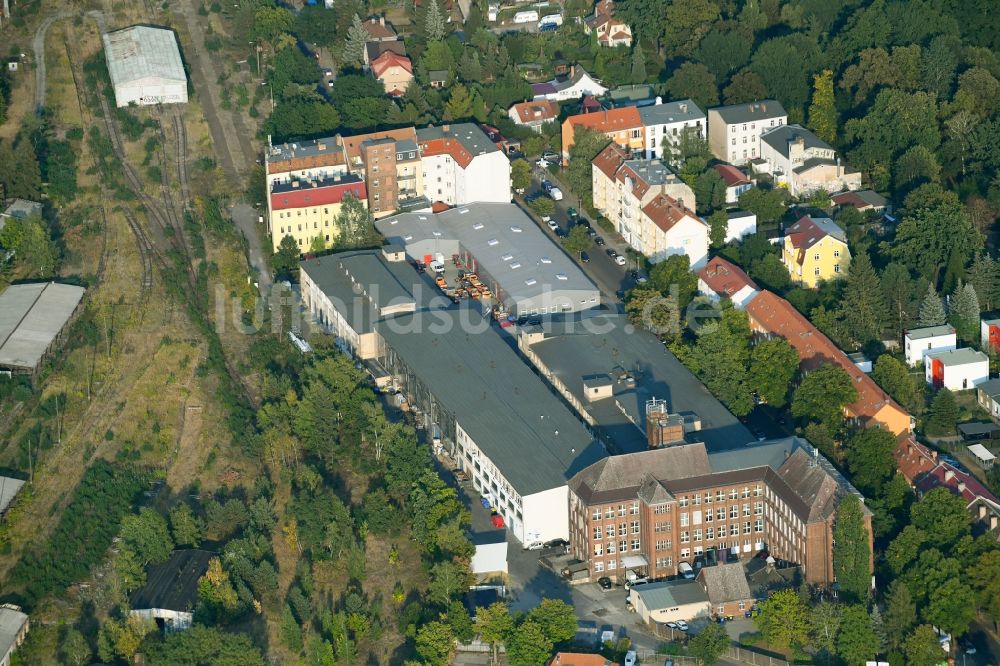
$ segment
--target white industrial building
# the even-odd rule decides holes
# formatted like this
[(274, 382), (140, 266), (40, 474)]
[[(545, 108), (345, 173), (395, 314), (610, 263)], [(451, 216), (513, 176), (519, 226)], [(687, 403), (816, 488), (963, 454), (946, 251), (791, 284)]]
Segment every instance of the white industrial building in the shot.
[(953, 391), (972, 389), (989, 380), (989, 359), (987, 355), (979, 351), (967, 348), (953, 350), (941, 351), (927, 354), (925, 365), (925, 376), (927, 383), (937, 388), (947, 388)]
[(131, 105), (178, 104), (187, 102), (187, 80), (174, 31), (146, 26), (134, 26), (102, 35), (106, 59), (118, 108)]
[(909, 366), (914, 367), (924, 362), (926, 356), (931, 353), (957, 349), (957, 338), (955, 328), (946, 324), (937, 326), (919, 328), (906, 331), (904, 337), (904, 350), (906, 360)]

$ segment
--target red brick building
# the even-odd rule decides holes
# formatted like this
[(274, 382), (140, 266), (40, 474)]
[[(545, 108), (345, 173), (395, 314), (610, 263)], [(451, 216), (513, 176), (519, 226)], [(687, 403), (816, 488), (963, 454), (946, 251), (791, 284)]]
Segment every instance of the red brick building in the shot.
[[(823, 585), (833, 583), (832, 531), (838, 505), (846, 493), (858, 494), (842, 475), (806, 441), (795, 437), (723, 451), (708, 452), (703, 443), (685, 444), (606, 458), (580, 472), (570, 480), (570, 539), (573, 556), (589, 563), (591, 577), (605, 576), (623, 578), (628, 569), (653, 578), (677, 575), (680, 562), (693, 564), (698, 557), (723, 562), (748, 559), (766, 548), (774, 557), (800, 564), (807, 582)], [(871, 516), (866, 510), (869, 533)]]

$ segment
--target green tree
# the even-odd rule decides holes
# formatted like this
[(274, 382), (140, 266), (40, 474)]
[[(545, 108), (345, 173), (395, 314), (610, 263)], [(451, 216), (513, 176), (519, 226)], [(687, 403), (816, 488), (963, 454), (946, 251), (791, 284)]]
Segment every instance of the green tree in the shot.
[(536, 215), (543, 218), (552, 216), (555, 211), (555, 204), (553, 200), (546, 196), (540, 196), (530, 201), (529, 206)]
[(811, 642), (814, 648), (820, 653), (833, 654), (836, 648), (836, 643), (843, 614), (842, 605), (824, 600), (813, 607), (811, 621)]
[(911, 147), (897, 158), (893, 171), (895, 188), (902, 191), (909, 186), (925, 182), (938, 182), (940, 178), (941, 167), (934, 152), (925, 146), (917, 145)]
[(942, 662), (942, 652), (937, 634), (932, 626), (925, 624), (917, 627), (912, 633), (908, 635), (903, 645), (903, 652), (906, 657), (906, 663), (910, 666), (936, 666)]
[(758, 46), (748, 67), (759, 75), (769, 94), (778, 99), (790, 113), (799, 118), (803, 117), (803, 112), (810, 95), (810, 76), (816, 69), (821, 60), (821, 53), (815, 38), (803, 33), (795, 33), (769, 39)]
[(297, 14), (294, 21), (293, 32), (303, 41), (323, 47), (329, 47), (336, 41), (339, 35), (339, 30), (336, 13), (319, 6), (305, 6)]
[(452, 630), (453, 635), (461, 642), (466, 644), (472, 641), (475, 636), (475, 628), (472, 619), (467, 611), (461, 601), (455, 600), (450, 603), (447, 615), (447, 621)]
[(980, 307), (978, 297), (974, 287), (970, 284), (963, 285), (960, 280), (950, 302), (950, 312), (949, 321), (955, 328), (959, 336), (968, 341), (979, 341)]
[(707, 108), (718, 105), (719, 101), (718, 86), (715, 76), (704, 64), (689, 61), (684, 63), (673, 72), (667, 82), (666, 89), (670, 96), (677, 99), (691, 99), (702, 108)]
[(369, 36), (360, 17), (356, 13), (352, 19), (351, 25), (348, 29), (342, 55), (345, 64), (354, 67), (358, 67), (363, 61), (366, 44), (368, 42)]
[(696, 52), (696, 60), (706, 65), (718, 80), (726, 80), (730, 74), (744, 66), (749, 62), (753, 45), (753, 39), (748, 31), (737, 25), (721, 23), (716, 23), (700, 43)]
[(931, 545), (944, 549), (954, 545), (963, 537), (971, 533), (970, 516), (961, 497), (954, 495), (946, 488), (938, 487), (929, 491), (911, 507), (910, 519), (913, 526), (924, 533)]
[(974, 566), (969, 570), (969, 581), (975, 590), (977, 606), (981, 609), (983, 613), (995, 623), (1000, 619), (1000, 550), (992, 549), (979, 555)]
[(880, 340), (888, 314), (878, 277), (866, 252), (859, 252), (850, 263), (842, 305), (845, 322), (859, 347), (871, 342)]
[(89, 643), (84, 635), (78, 630), (74, 628), (67, 629), (60, 642), (59, 651), (61, 662), (73, 666), (83, 666), (91, 663), (92, 651)]
[(294, 20), (293, 14), (287, 9), (275, 7), (261, 7), (254, 12), (253, 23), (253, 38), (268, 42), (274, 48), (280, 36), (291, 31)]
[(697, 292), (697, 275), (690, 270), (690, 258), (686, 255), (672, 255), (665, 260), (654, 265), (650, 272), (649, 281), (662, 295), (670, 295), (676, 290), (678, 305), (681, 309), (688, 307)]
[(789, 273), (787, 268), (780, 258), (775, 254), (767, 254), (758, 261), (754, 262), (750, 265), (749, 275), (764, 286), (772, 290), (780, 292), (788, 288), (791, 282)]
[(14, 252), (15, 260), (22, 266), (28, 269), (32, 276), (47, 277), (54, 273), (57, 261), (57, 247), (50, 237), (43, 221), (38, 215), (31, 215), (22, 219), (13, 218), (7, 220), (0, 232), (0, 246)]
[[(229, 574), (222, 567), (219, 558), (211, 558), (206, 573), (198, 580), (198, 598), (206, 615), (218, 622), (223, 622), (236, 610), (239, 602), (236, 591), (233, 586)], [(281, 625), (284, 633), (284, 618)], [(298, 638), (301, 640), (301, 631)]]
[(920, 307), (917, 324), (920, 327), (926, 327), (943, 325), (946, 321), (946, 315), (944, 305), (937, 293), (933, 283), (928, 284), (928, 289)]
[(374, 246), (380, 244), (380, 236), (374, 226), (374, 221), (365, 201), (357, 197), (346, 195), (335, 220), (335, 227), (340, 235), (337, 245), (347, 248), (361, 248)]
[(498, 646), (506, 641), (514, 630), (514, 621), (506, 603), (496, 602), (487, 608), (477, 609), (477, 626), (481, 640), (489, 644), (491, 648), (493, 663), (497, 661)]
[(511, 164), (511, 181), (512, 187), (516, 190), (525, 190), (531, 186), (532, 172), (531, 166), (525, 159), (516, 159)]
[(795, 391), (791, 407), (792, 416), (804, 421), (816, 421), (828, 426), (832, 432), (838, 430), (844, 420), (844, 407), (857, 400), (858, 394), (849, 375), (841, 367), (828, 363), (808, 373)]
[(674, 3), (664, 6), (657, 6), (659, 13), (653, 12), (643, 17), (644, 21), (656, 20), (654, 17), (662, 16), (661, 23), (664, 27), (663, 41), (670, 54), (684, 56), (690, 54), (713, 25), (718, 20), (720, 11), (718, 4), (709, 0), (689, 0), (683, 3)]
[(729, 84), (723, 91), (723, 101), (727, 104), (734, 104), (758, 101), (768, 97), (768, 90), (759, 74), (748, 69), (744, 69), (732, 77)]
[(845, 128), (845, 138), (856, 146), (849, 154), (854, 163), (870, 170), (874, 164), (889, 165), (899, 154), (916, 143), (934, 151), (940, 143), (940, 133), (937, 118), (937, 104), (934, 95), (926, 92), (910, 92), (887, 88), (879, 92), (873, 105), (864, 116), (847, 121)]
[(794, 589), (786, 589), (773, 593), (762, 605), (761, 613), (753, 619), (756, 626), (763, 636), (765, 642), (774, 647), (785, 648), (795, 645), (800, 646), (805, 645), (808, 640), (810, 632), (809, 609)]
[(870, 617), (864, 605), (850, 605), (844, 609), (836, 646), (837, 654), (843, 659), (846, 664), (862, 664), (874, 657), (878, 649), (878, 639), (873, 629)]
[(703, 213), (723, 207), (725, 203), (726, 185), (719, 173), (713, 169), (707, 169), (696, 177), (694, 185), (695, 196), (698, 212)]
[(896, 649), (901, 649), (905, 637), (916, 623), (916, 607), (909, 589), (901, 580), (894, 580), (890, 583), (886, 596), (886, 609), (884, 617), (884, 624), (890, 646)]
[(747, 364), (750, 356), (749, 349), (750, 329), (744, 312), (731, 308), (723, 311), (721, 320), (701, 327), (697, 332), (698, 340), (685, 359), (690, 368), (696, 373), (710, 391), (737, 416), (744, 416), (752, 410), (751, 388), (748, 382)]
[(530, 611), (528, 615), (528, 620), (538, 625), (546, 639), (554, 645), (558, 645), (572, 640), (576, 634), (578, 627), (578, 623), (573, 606), (561, 600), (555, 599), (542, 599), (541, 603)]
[(937, 435), (949, 435), (954, 434), (959, 412), (957, 404), (953, 393), (948, 388), (941, 388), (932, 400), (925, 424), (925, 429), (928, 434)]
[[(461, 84), (456, 84), (452, 90), (445, 108), (445, 118), (454, 121), (464, 120), (470, 118), (473, 114), (472, 104), (468, 89)], [(431, 6), (437, 4), (432, 1)]]
[(893, 454), (896, 443), (894, 435), (889, 431), (878, 428), (870, 428), (856, 433), (848, 439), (846, 449), (846, 461), (852, 476), (853, 483), (869, 496), (877, 495), (882, 487), (896, 472), (896, 463)]
[(437, 42), (443, 40), (447, 29), (444, 16), (440, 6), (437, 0), (430, 0), (427, 5), (427, 10), (424, 19), (424, 35), (428, 42)]
[(423, 663), (433, 666), (446, 666), (450, 661), (455, 649), (455, 639), (448, 624), (438, 621), (432, 621), (421, 626), (416, 635), (416, 650)]
[(957, 257), (975, 256), (983, 247), (983, 237), (972, 225), (961, 206), (940, 205), (935, 207), (921, 208), (904, 218), (897, 228), (896, 238), (890, 250), (892, 256), (933, 282), (937, 282), (940, 272), (954, 252)]
[(646, 64), (646, 59), (638, 39), (633, 47), (632, 56), (630, 78), (632, 83), (638, 84), (645, 83), (647, 79)]
[(450, 606), (452, 600), (461, 592), (466, 591), (472, 582), (470, 573), (466, 567), (449, 561), (436, 563), (431, 570), (431, 579), (427, 594), (429, 599), (445, 607)]
[(688, 646), (689, 653), (701, 660), (705, 666), (714, 666), (729, 647), (731, 641), (726, 631), (721, 624), (711, 623), (691, 639)]
[(123, 540), (133, 549), (143, 563), (159, 563), (168, 559), (173, 549), (173, 543), (170, 536), (166, 520), (158, 512), (145, 506), (138, 514), (128, 515), (122, 521), (121, 535)]
[(844, 594), (849, 600), (864, 601), (867, 597), (870, 586), (871, 568), (871, 553), (868, 530), (864, 520), (863, 506), (857, 496), (849, 494), (844, 497), (838, 509), (833, 531), (835, 543), (833, 555), (834, 559), (834, 572)]
[(833, 72), (828, 68), (813, 77), (813, 91), (812, 102), (809, 108), (809, 123), (811, 128), (819, 138), (832, 145), (836, 143), (838, 119), (833, 88)]
[(748, 381), (751, 388), (757, 391), (768, 404), (776, 408), (784, 407), (787, 402), (787, 396), (793, 380), (798, 372), (799, 358), (798, 354), (788, 342), (781, 338), (769, 338), (759, 342), (751, 349)]
[(728, 215), (725, 210), (719, 209), (714, 212), (709, 216), (707, 221), (709, 226), (709, 239), (712, 248), (719, 249), (725, 245), (728, 232)]
[(566, 174), (566, 178), (572, 191), (578, 195), (585, 207), (592, 207), (592, 161), (611, 141), (605, 134), (583, 127), (576, 127), (573, 136), (574, 140), (569, 152), (569, 164)]
[(286, 235), (281, 240), (278, 251), (271, 256), (270, 263), (273, 270), (279, 275), (291, 275), (297, 271), (300, 254), (299, 246), (291, 235)]
[(586, 228), (582, 225), (574, 225), (570, 230), (566, 237), (562, 240), (567, 251), (578, 254), (590, 248), (592, 240)]
[(654, 332), (662, 338), (668, 340), (675, 340), (680, 334), (680, 309), (677, 298), (672, 295), (664, 296), (653, 287), (639, 287), (629, 291), (626, 296), (625, 311), (630, 322), (636, 326)]
[(975, 595), (971, 587), (957, 578), (950, 578), (930, 591), (928, 604), (923, 611), (923, 616), (925, 620), (940, 628), (953, 636), (958, 636), (967, 632), (970, 624), (976, 615)]
[(912, 412), (918, 410), (923, 404), (923, 391), (922, 386), (918, 386), (905, 363), (887, 354), (883, 354), (875, 362), (872, 377), (878, 385), (903, 406)]
[(998, 287), (998, 273), (997, 264), (988, 254), (984, 253), (977, 256), (969, 269), (967, 277), (969, 283), (975, 290), (980, 308), (985, 311), (991, 310), (993, 306), (993, 297)]
[(902, 340), (904, 330), (909, 327), (914, 314), (917, 310), (915, 302), (915, 286), (908, 269), (901, 264), (893, 262), (886, 266), (879, 278), (887, 308), (889, 327), (895, 339)]
[(174, 542), (178, 545), (184, 545), (197, 547), (201, 540), (204, 527), (201, 520), (193, 514), (190, 506), (186, 503), (182, 502), (175, 507), (170, 513), (170, 524)]
[(280, 632), (282, 641), (293, 653), (298, 654), (303, 648), (303, 641), (302, 630), (292, 611), (290, 606), (286, 604), (282, 612), (280, 622)]
[(546, 635), (542, 627), (536, 622), (529, 618), (521, 623), (506, 641), (506, 653), (510, 666), (543, 666), (551, 658), (553, 643)]
[(785, 211), (785, 197), (779, 190), (766, 190), (755, 186), (739, 196), (739, 208), (753, 212), (757, 217), (759, 223), (766, 224), (777, 222), (783, 215)]

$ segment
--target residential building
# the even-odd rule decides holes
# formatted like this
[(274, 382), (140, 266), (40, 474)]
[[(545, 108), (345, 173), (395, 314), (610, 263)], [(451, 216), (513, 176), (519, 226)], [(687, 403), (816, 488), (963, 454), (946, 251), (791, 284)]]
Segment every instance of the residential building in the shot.
[(420, 150), (424, 194), (430, 201), (440, 201), (452, 206), (487, 202), (508, 204), (511, 200), (510, 161), (479, 127), (471, 123), (460, 123), (453, 125), (432, 126), (417, 130), (417, 140)]
[(989, 413), (993, 420), (1000, 422), (1000, 379), (991, 379), (977, 385), (977, 399), (980, 406)]
[(831, 198), (832, 203), (837, 206), (850, 206), (863, 213), (871, 212), (878, 213), (884, 212), (888, 206), (888, 202), (886, 198), (871, 190), (857, 190), (855, 191), (847, 191), (832, 195)]
[(758, 102), (752, 102), (718, 107), (708, 110), (708, 139), (711, 152), (719, 159), (730, 164), (741, 165), (760, 157), (760, 137), (766, 130), (787, 123), (787, 113), (777, 100), (763, 100)]
[(574, 142), (574, 135), (577, 127), (586, 127), (590, 130), (604, 134), (614, 143), (624, 148), (631, 155), (641, 154), (645, 147), (645, 129), (638, 110), (635, 106), (618, 108), (571, 116), (563, 121), (561, 130), (562, 140), (561, 146), (563, 163), (568, 163), (571, 148)]
[(319, 180), (293, 180), (289, 182), (276, 182), (271, 185), (269, 196), (270, 224), (273, 251), (277, 252), (285, 236), (291, 236), (303, 254), (313, 247), (314, 239), (319, 237), (325, 248), (335, 243), (342, 230), (338, 225), (337, 218), (346, 197), (353, 197), (367, 207), (367, 194), (364, 181), (356, 174), (345, 174)]
[(981, 316), (981, 347), (985, 350), (995, 353), (1000, 353), (1000, 319), (990, 315)]
[(631, 27), (623, 21), (614, 17), (614, 0), (599, 0), (595, 5), (595, 13), (584, 20), (584, 32), (588, 35), (595, 33), (598, 45), (604, 47), (616, 47), (620, 46), (631, 47), (633, 38)]
[(937, 451), (917, 442), (912, 436), (899, 437), (894, 454), (899, 470), (920, 496), (935, 488), (942, 487), (963, 500), (970, 515), (975, 533), (986, 533), (1000, 540), (1000, 501), (973, 475), (939, 458)]
[(655, 334), (633, 328), (625, 315), (587, 312), (573, 318), (545, 322), (544, 326), (522, 326), (518, 334), (518, 347), (524, 356), (607, 445), (620, 452), (637, 452), (655, 446), (687, 441), (702, 441), (712, 450), (744, 445), (755, 438), (660, 341)]
[(757, 217), (753, 212), (741, 210), (731, 209), (727, 211), (727, 231), (725, 240), (727, 243), (733, 241), (740, 241), (745, 237), (757, 233)]
[(603, 96), (608, 90), (599, 80), (593, 77), (580, 65), (573, 65), (567, 75), (558, 76), (549, 82), (531, 84), (534, 100), (546, 99), (559, 102), (577, 99), (585, 95)]
[(559, 106), (551, 100), (543, 99), (541, 100), (524, 102), (513, 104), (508, 110), (508, 115), (515, 124), (528, 127), (538, 133), (542, 133), (542, 128), (545, 123), (557, 121), (559, 113)]
[(616, 225), (617, 230), (630, 245), (656, 263), (674, 254), (688, 254), (692, 266), (697, 268), (707, 258), (708, 232), (706, 224), (687, 207), (695, 205), (693, 191), (660, 160), (629, 160), (626, 150), (612, 142), (594, 159), (592, 173), (592, 196), (595, 208)]
[(816, 288), (820, 281), (846, 277), (851, 257), (844, 231), (830, 219), (805, 215), (786, 230), (782, 246), (782, 260), (790, 275), (793, 282), (809, 288)]
[(406, 57), (407, 55), (405, 44), (402, 40), (395, 40), (393, 41), (371, 41), (365, 44), (364, 58), (364, 62), (366, 69), (371, 69), (371, 63), (387, 52), (391, 52), (398, 56)]
[[(6, 209), (0, 211), (0, 231), (4, 228), (7, 220), (13, 219), (22, 220), (34, 215), (41, 217), (43, 213), (43, 204), (25, 199), (16, 198), (10, 201)], [(1, 205), (3, 200), (0, 200)]]
[(107, 66), (114, 93), (116, 106), (120, 108), (132, 105), (182, 104), (187, 102), (187, 79), (175, 34), (172, 30), (140, 25), (105, 33), (102, 38)]
[(538, 226), (518, 206), (508, 203), (472, 203), (436, 214), (404, 213), (375, 222), (376, 228), (391, 242), (401, 246), (411, 259), (427, 264), (434, 260), (455, 261), (477, 272), (481, 280), (491, 291), (498, 303), (514, 316), (554, 314), (596, 308), (600, 303), (600, 291), (570, 258), (550, 241)]
[(739, 309), (743, 309), (749, 301), (757, 295), (759, 288), (753, 280), (739, 267), (720, 256), (715, 256), (698, 272), (699, 280), (699, 292), (714, 301), (724, 298), (730, 299), (734, 306)]
[(750, 179), (743, 171), (738, 168), (728, 164), (717, 164), (712, 167), (718, 173), (725, 183), (726, 187), (726, 193), (725, 202), (730, 205), (738, 203), (739, 196), (753, 187), (753, 183)]
[(0, 374), (26, 375), (33, 378), (54, 347), (60, 342), (80, 311), (85, 288), (80, 286), (50, 282), (9, 285), (0, 292)]
[(428, 73), (428, 79), (431, 87), (437, 89), (442, 89), (446, 86), (450, 76), (449, 70), (430, 70)]
[(387, 49), (371, 62), (371, 70), (375, 78), (381, 82), (387, 94), (393, 97), (401, 97), (414, 79), (411, 60), (407, 57), (399, 55)]
[(0, 606), (0, 666), (10, 666), (13, 656), (17, 649), (23, 642), (30, 628), (29, 616), (21, 611), (21, 607), (7, 603)]
[[(783, 439), (712, 451), (703, 443), (680, 444), (606, 458), (582, 470), (570, 480), (571, 555), (589, 564), (591, 577), (606, 575), (622, 579), (630, 572), (655, 578), (677, 575), (681, 563), (693, 564), (697, 557), (723, 562), (748, 560), (764, 549), (777, 558), (801, 564), (806, 582), (816, 585), (830, 585), (835, 581), (832, 556), (833, 528), (840, 501), (848, 494), (860, 495), (833, 466), (805, 440), (793, 437)], [(871, 512), (864, 510), (871, 548)]]
[(426, 202), (422, 195), (422, 166), (420, 152), (416, 142), (416, 131), (412, 127), (344, 138), (345, 151), (353, 172), (363, 175), (367, 191), (369, 208), (376, 219), (393, 213), (413, 201)]
[(723, 618), (727, 616), (742, 616), (744, 612), (753, 606), (756, 600), (751, 592), (743, 564), (735, 562), (713, 566), (704, 567), (697, 573), (697, 581), (703, 587), (711, 604), (712, 615), (716, 618)]
[(944, 325), (907, 330), (904, 334), (904, 353), (908, 365), (914, 367), (924, 362), (925, 357), (932, 352), (952, 350), (957, 348), (957, 338), (955, 328), (946, 324)]
[(692, 580), (674, 580), (647, 583), (631, 587), (627, 598), (643, 622), (662, 624), (666, 622), (704, 620), (709, 620), (711, 613), (711, 603), (702, 585)]
[(671, 159), (670, 155), (665, 153), (664, 146), (677, 147), (684, 137), (702, 139), (706, 138), (706, 115), (693, 100), (688, 99), (663, 103), (662, 98), (657, 97), (652, 105), (638, 106), (641, 121), (645, 128), (645, 149), (644, 158), (649, 159)]
[(399, 38), (391, 25), (386, 23), (384, 16), (368, 18), (363, 24), (363, 28), (368, 35), (369, 42), (388, 42), (395, 41)]
[(966, 348), (941, 351), (936, 351), (926, 354), (925, 371), (925, 378), (927, 383), (937, 389), (944, 388), (954, 391), (970, 389), (989, 380), (989, 357), (980, 351)]
[(799, 353), (801, 371), (810, 372), (825, 364), (835, 364), (849, 374), (858, 393), (858, 399), (845, 407), (845, 415), (854, 423), (862, 427), (882, 427), (897, 435), (913, 431), (912, 417), (869, 377), (857, 367), (852, 360), (786, 300), (767, 290), (762, 290), (744, 307), (749, 316), (752, 330), (766, 336), (780, 336), (789, 342)]
[(218, 555), (209, 551), (197, 549), (175, 550), (165, 562), (147, 566), (145, 583), (142, 588), (133, 592), (129, 600), (130, 616), (154, 621), (168, 633), (188, 629), (193, 625), (194, 608), (198, 601), (198, 582), (208, 569), (210, 560)]
[(769, 129), (760, 135), (760, 149), (759, 158), (753, 162), (755, 170), (771, 175), (777, 185), (788, 189), (793, 197), (805, 196), (817, 191), (859, 190), (861, 186), (861, 175), (859, 171), (849, 169), (843, 164), (833, 148), (810, 131), (798, 125), (781, 125)]
[(273, 183), (289, 183), (293, 180), (322, 180), (349, 173), (346, 155), (339, 137), (324, 138), (273, 145), (269, 140), (265, 155), (266, 188), (269, 192)]

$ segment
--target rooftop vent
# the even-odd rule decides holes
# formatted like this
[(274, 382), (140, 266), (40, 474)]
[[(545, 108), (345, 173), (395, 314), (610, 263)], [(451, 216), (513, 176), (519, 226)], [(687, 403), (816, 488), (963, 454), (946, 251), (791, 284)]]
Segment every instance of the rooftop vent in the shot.
[(479, 230), (483, 229), (485, 225), (482, 223), (475, 223), (472, 228), (475, 230)]
[(488, 245), (491, 246), (495, 246), (499, 244), (499, 241), (495, 238), (491, 238), (493, 239), (488, 240)]
[(517, 269), (521, 267), (521, 264), (518, 262), (513, 262), (515, 263), (512, 263), (508, 266), (512, 269)]
[(543, 256), (540, 260), (542, 264), (550, 264), (553, 262), (550, 258)]
[(524, 281), (527, 286), (532, 286), (536, 284), (537, 280), (533, 278), (530, 278)]
[(511, 231), (515, 233), (520, 233), (522, 232), (522, 228), (518, 226), (515, 225), (510, 227)]
[(506, 254), (502, 256), (502, 260), (505, 261), (509, 261), (513, 259), (513, 255), (511, 254)]
[(559, 273), (555, 275), (558, 280), (564, 281), (568, 280), (568, 278), (565, 274)]

